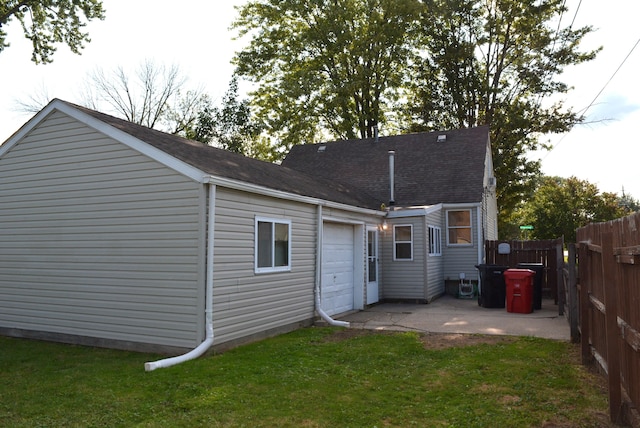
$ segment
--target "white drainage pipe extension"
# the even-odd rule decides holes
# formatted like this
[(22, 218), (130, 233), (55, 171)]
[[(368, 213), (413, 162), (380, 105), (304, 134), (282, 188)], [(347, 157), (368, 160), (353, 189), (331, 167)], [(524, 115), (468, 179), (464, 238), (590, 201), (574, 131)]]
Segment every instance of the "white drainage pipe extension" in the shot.
[(334, 320), (321, 308), (320, 303), (320, 298), (319, 293), (316, 292), (316, 310), (322, 319), (330, 325), (334, 326), (345, 327), (350, 327), (350, 323), (345, 321)]
[(315, 293), (315, 303), (316, 311), (321, 318), (330, 325), (344, 327), (351, 327), (349, 322), (335, 320), (324, 311), (321, 306), (321, 289), (320, 291), (321, 279), (322, 254), (323, 218), (322, 205), (318, 205), (317, 213), (318, 223), (317, 233), (316, 266), (316, 273), (314, 295)]
[(144, 363), (145, 371), (152, 371), (159, 368), (164, 368), (197, 358), (204, 354), (213, 344), (214, 338), (212, 309), (213, 299), (213, 256), (214, 242), (215, 210), (216, 185), (209, 183), (209, 215), (207, 241), (207, 274), (206, 285), (205, 308), (205, 325), (206, 333), (205, 340), (194, 349), (187, 353), (179, 356), (164, 359), (153, 362)]

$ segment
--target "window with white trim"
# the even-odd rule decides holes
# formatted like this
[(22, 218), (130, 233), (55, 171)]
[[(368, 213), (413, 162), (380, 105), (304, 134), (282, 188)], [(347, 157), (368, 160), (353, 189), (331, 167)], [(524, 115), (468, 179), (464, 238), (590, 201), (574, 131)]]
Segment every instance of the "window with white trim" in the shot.
[(394, 260), (399, 261), (409, 261), (413, 260), (413, 236), (412, 225), (394, 225), (393, 229), (394, 243)]
[(441, 247), (441, 228), (439, 227), (429, 225), (428, 228), (429, 256), (441, 256), (442, 252)]
[(472, 242), (471, 210), (451, 210), (447, 212), (447, 245), (472, 245), (473, 241)]
[(291, 220), (285, 220), (256, 217), (255, 222), (255, 273), (291, 271)]

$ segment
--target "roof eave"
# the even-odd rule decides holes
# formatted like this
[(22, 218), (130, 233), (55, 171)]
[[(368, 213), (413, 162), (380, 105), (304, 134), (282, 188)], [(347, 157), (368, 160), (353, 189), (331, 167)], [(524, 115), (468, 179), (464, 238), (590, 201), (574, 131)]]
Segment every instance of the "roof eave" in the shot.
[(305, 196), (278, 190), (238, 180), (230, 179), (225, 177), (211, 176), (211, 175), (204, 178), (203, 182), (235, 190), (239, 190), (285, 200), (304, 203), (348, 211), (373, 216), (384, 217), (387, 212), (352, 205)]

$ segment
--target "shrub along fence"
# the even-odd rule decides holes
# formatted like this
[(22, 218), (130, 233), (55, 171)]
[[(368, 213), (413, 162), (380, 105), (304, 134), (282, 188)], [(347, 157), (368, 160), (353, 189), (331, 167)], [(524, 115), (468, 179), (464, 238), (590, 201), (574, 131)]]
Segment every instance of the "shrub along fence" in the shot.
[(577, 230), (577, 242), (576, 246), (578, 273), (577, 284), (574, 291), (570, 290), (569, 296), (575, 294), (580, 305), (575, 305), (577, 313), (568, 317), (579, 320), (579, 325), (583, 364), (596, 364), (606, 376), (608, 380), (610, 415), (612, 421), (640, 426), (638, 411), (640, 407), (640, 212), (624, 218), (608, 222), (591, 224)]

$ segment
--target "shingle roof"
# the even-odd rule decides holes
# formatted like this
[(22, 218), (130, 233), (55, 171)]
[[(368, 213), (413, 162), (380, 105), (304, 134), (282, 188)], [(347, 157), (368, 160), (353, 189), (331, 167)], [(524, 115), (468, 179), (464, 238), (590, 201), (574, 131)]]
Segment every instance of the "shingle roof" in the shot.
[[(373, 139), (341, 141), (309, 145), (294, 146), (283, 162), (284, 166), (361, 189), (365, 193), (378, 200), (389, 202), (389, 151), (395, 151), (395, 203), (399, 206), (418, 206), (442, 203), (474, 203), (482, 200), (486, 150), (489, 143), (489, 126), (475, 128), (384, 137), (380, 137), (377, 142)], [(437, 142), (440, 135), (446, 135), (446, 142)]]
[(278, 165), (246, 157), (241, 155), (145, 127), (99, 112), (63, 101), (64, 103), (132, 136), (210, 175), (241, 181), (293, 194), (365, 208), (378, 209), (382, 201), (377, 200), (351, 187)]

